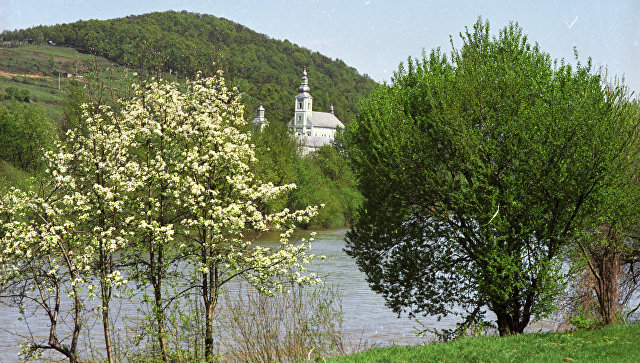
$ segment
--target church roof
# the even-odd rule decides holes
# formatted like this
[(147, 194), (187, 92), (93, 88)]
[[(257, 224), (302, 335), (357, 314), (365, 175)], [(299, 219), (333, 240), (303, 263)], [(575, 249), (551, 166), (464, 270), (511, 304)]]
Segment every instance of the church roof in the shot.
[(310, 88), (308, 85), (308, 80), (307, 76), (306, 67), (304, 67), (303, 72), (303, 76), (301, 80), (301, 84), (299, 88), (299, 93), (306, 93), (310, 92)]
[(311, 124), (316, 127), (333, 128), (344, 128), (344, 124), (335, 117), (335, 115), (327, 112), (321, 112), (313, 111), (310, 120)]
[(311, 93), (305, 92), (301, 92), (296, 95), (296, 99), (305, 98), (314, 98), (309, 94)]

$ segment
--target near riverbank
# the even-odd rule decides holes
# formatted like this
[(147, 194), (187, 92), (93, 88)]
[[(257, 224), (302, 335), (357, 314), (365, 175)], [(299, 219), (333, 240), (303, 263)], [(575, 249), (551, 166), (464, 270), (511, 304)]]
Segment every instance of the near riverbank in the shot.
[(420, 346), (397, 346), (385, 348), (375, 348), (359, 353), (326, 360), (330, 362), (494, 362), (599, 362), (629, 362), (638, 361), (640, 354), (640, 324), (610, 326), (597, 330), (586, 330), (557, 333), (544, 333), (524, 334), (508, 337), (488, 336), (467, 338), (445, 343), (436, 343)]

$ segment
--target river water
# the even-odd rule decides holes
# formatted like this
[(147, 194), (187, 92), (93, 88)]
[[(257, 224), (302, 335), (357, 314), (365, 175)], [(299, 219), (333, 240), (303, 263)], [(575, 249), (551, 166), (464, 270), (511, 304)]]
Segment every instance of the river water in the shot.
[[(327, 256), (324, 261), (315, 260), (308, 270), (324, 277), (325, 284), (337, 287), (342, 297), (342, 307), (344, 314), (343, 328), (349, 340), (356, 345), (361, 345), (418, 344), (433, 339), (433, 337), (417, 337), (414, 332), (416, 322), (404, 317), (399, 318), (389, 308), (385, 307), (383, 298), (371, 291), (364, 278), (363, 273), (359, 271), (353, 260), (343, 252), (345, 229), (317, 231), (310, 253)], [(20, 350), (20, 340), (12, 333), (25, 332), (25, 323), (17, 319), (21, 316), (16, 311), (0, 305), (0, 362), (16, 361)], [(455, 317), (449, 317), (438, 321), (434, 318), (420, 318), (421, 323), (428, 327), (441, 329), (454, 327), (456, 322)], [(122, 315), (135, 315), (139, 305), (132, 302), (126, 302), (118, 307), (118, 313)], [(267, 246), (276, 244), (279, 238), (277, 233), (262, 235), (258, 243)], [(531, 326), (530, 331), (547, 330), (554, 328), (549, 320)], [(36, 335), (47, 337), (48, 326), (36, 326), (32, 324), (31, 328)], [(93, 339), (101, 340), (100, 324), (96, 324), (90, 331)], [(310, 231), (300, 231), (295, 233), (292, 240), (297, 240), (309, 237)]]

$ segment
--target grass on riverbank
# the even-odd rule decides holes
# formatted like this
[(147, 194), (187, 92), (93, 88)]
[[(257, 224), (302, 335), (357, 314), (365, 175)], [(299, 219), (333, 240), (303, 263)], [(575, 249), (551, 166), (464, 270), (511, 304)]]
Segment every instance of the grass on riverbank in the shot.
[(446, 343), (421, 346), (399, 346), (384, 348), (375, 348), (359, 353), (327, 360), (331, 362), (561, 362), (565, 361), (588, 362), (632, 362), (640, 360), (640, 324), (610, 326), (599, 330), (556, 333), (546, 333), (526, 334), (502, 338), (495, 336), (468, 338)]

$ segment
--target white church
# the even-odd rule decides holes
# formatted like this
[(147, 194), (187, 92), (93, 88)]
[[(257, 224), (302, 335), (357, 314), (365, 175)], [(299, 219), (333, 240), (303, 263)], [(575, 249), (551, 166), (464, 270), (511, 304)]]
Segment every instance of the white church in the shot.
[[(344, 125), (334, 114), (332, 105), (329, 112), (323, 112), (313, 111), (313, 98), (310, 94), (310, 89), (308, 83), (307, 73), (305, 67), (298, 92), (295, 98), (294, 117), (289, 123), (289, 129), (295, 136), (302, 147), (303, 154), (309, 153), (324, 145), (330, 145), (334, 139), (338, 128), (344, 129)], [(258, 110), (258, 115), (253, 121), (254, 127), (264, 128), (267, 122), (264, 116), (264, 109), (261, 104)]]

